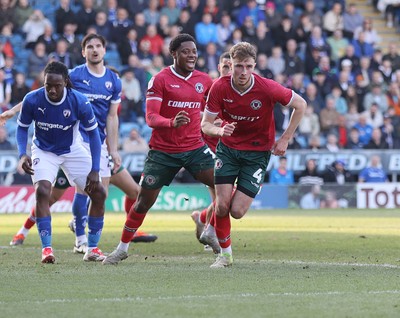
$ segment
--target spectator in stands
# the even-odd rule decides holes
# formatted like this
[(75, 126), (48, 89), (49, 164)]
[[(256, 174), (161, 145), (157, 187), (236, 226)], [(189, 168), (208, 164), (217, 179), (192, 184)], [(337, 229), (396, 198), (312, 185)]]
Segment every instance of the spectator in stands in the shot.
[(342, 91), (340, 87), (336, 85), (332, 87), (332, 89), (331, 93), (327, 95), (327, 99), (329, 97), (334, 99), (335, 107), (336, 111), (340, 114), (342, 115), (346, 114), (348, 110), (348, 106), (346, 101), (344, 97), (342, 95)]
[(243, 36), (242, 32), (240, 28), (236, 28), (232, 33), (231, 37), (228, 40), (228, 46), (232, 46), (237, 43), (243, 41)]
[(327, 11), (323, 17), (323, 28), (327, 35), (327, 36), (331, 36), (334, 32), (334, 31), (339, 29), (339, 30), (343, 31), (344, 27), (342, 8), (342, 7), (341, 3), (337, 2), (335, 2), (331, 8), (331, 9)]
[(337, 131), (338, 123), (338, 119), (340, 115), (338, 111), (336, 110), (335, 99), (331, 97), (327, 96), (326, 99), (326, 104), (325, 108), (322, 109), (320, 113), (320, 118), (321, 132), (326, 136), (330, 133), (336, 133)]
[(286, 49), (286, 44), (289, 39), (295, 39), (297, 36), (296, 29), (294, 26), (293, 22), (289, 16), (285, 15), (284, 15), (281, 20), (281, 24), (275, 29), (271, 33), (275, 43), (275, 46), (279, 46), (284, 52)]
[[(230, 16), (227, 12), (223, 12), (221, 18), (221, 22), (216, 25), (217, 31), (217, 43), (219, 47), (219, 48), (224, 49), (227, 44), (227, 42), (235, 28), (234, 22), (233, 24)], [(188, 34), (192, 34), (194, 33), (190, 33)]]
[(364, 33), (365, 38), (365, 42), (369, 44), (373, 47), (377, 47), (380, 43), (381, 41), (380, 37), (377, 32), (373, 27), (373, 22), (372, 18), (365, 18), (363, 22), (362, 26), (360, 26), (354, 30), (354, 34), (353, 38), (357, 40), (359, 37), (360, 33)]
[(1, 69), (4, 71), (4, 80), (6, 84), (8, 84), (13, 85), (16, 73), (17, 73), (17, 70), (15, 69), (14, 62), (14, 58), (10, 56), (6, 56), (5, 58), (4, 65)]
[(391, 108), (393, 109), (396, 116), (400, 116), (400, 91), (399, 84), (395, 81), (390, 83), (389, 87), (386, 93), (387, 101), (389, 109)]
[(312, 153), (313, 152), (318, 152), (321, 148), (322, 150), (322, 144), (320, 135), (312, 135), (308, 138), (307, 145), (307, 149), (310, 149)]
[(266, 25), (271, 32), (272, 33), (280, 26), (282, 18), (282, 15), (276, 10), (276, 6), (274, 2), (272, 1), (268, 1), (265, 6)]
[(350, 3), (347, 5), (347, 9), (343, 15), (343, 27), (344, 25), (343, 33), (344, 37), (348, 39), (350, 42), (353, 38), (354, 30), (355, 30), (363, 25), (364, 18), (363, 17), (359, 12), (357, 7), (355, 3)]
[(368, 91), (369, 91), (372, 78), (372, 71), (370, 68), (370, 60), (371, 59), (366, 56), (362, 56), (360, 60), (360, 68), (356, 71), (355, 75), (358, 104), (358, 112), (361, 112), (360, 113), (365, 110), (364, 105), (364, 98)]
[(312, 106), (313, 110), (314, 113), (318, 115), (323, 107), (325, 106), (324, 103), (324, 99), (323, 99), (321, 94), (319, 94), (316, 86), (314, 82), (310, 82), (306, 87), (304, 98), (306, 100), (307, 104), (308, 105)]
[(366, 56), (370, 58), (372, 57), (374, 52), (374, 48), (372, 44), (366, 42), (366, 34), (364, 31), (360, 31), (358, 35), (358, 38), (353, 38), (352, 43), (353, 47), (354, 45), (355, 55), (360, 58), (363, 56)]
[(354, 127), (355, 128), (358, 130), (359, 134), (359, 139), (360, 141), (363, 145), (364, 146), (368, 144), (371, 138), (373, 127), (367, 123), (367, 119), (365, 115), (361, 114), (358, 122)]
[(94, 7), (94, 0), (82, 0), (81, 3), (81, 7), (79, 11), (76, 13), (77, 24), (78, 22), (77, 34), (84, 35), (86, 34), (86, 31), (88, 27), (95, 24), (96, 22), (96, 11)]
[(266, 78), (273, 79), (274, 77), (273, 73), (272, 72), (268, 67), (268, 58), (266, 54), (262, 53), (261, 53), (257, 55), (257, 62), (255, 71), (259, 73), (262, 76)]
[(352, 86), (355, 84), (355, 80), (354, 75), (351, 71), (351, 61), (349, 60), (344, 60), (342, 63), (342, 69), (339, 73), (337, 86), (341, 89), (343, 97), (347, 98), (347, 92), (350, 86)]
[(303, 96), (305, 95), (305, 91), (304, 82), (305, 82), (303, 73), (294, 73), (289, 79), (290, 82), (291, 80), (291, 89), (301, 96)]
[(202, 55), (205, 61), (205, 65), (206, 71), (207, 73), (211, 71), (212, 72), (218, 71), (219, 55), (220, 55), (217, 50), (217, 46), (215, 43), (211, 42), (207, 44), (205, 51)]
[(11, 87), (11, 102), (10, 100), (11, 105), (15, 105), (22, 101), (25, 96), (30, 90), (30, 89), (25, 83), (26, 78), (24, 73), (23, 73), (18, 72), (15, 76), (15, 80), (12, 86)]
[(30, 6), (29, 0), (18, 0), (14, 10), (14, 20), (15, 24), (14, 26), (14, 30), (19, 31), (20, 31), (23, 25), (29, 18), (32, 14), (34, 10), (31, 5)]
[(150, 43), (150, 47), (149, 52), (153, 55), (158, 55), (161, 53), (164, 42), (163, 38), (159, 35), (157, 33), (157, 29), (155, 25), (150, 24), (147, 27), (146, 35), (143, 37), (141, 41), (147, 41)]
[[(140, 12), (139, 12), (134, 15), (133, 27), (137, 32), (137, 36), (139, 42), (142, 38), (143, 38), (146, 33), (146, 27), (147, 27), (145, 19), (144, 14)], [(168, 17), (164, 15), (161, 15), (160, 18), (157, 28), (159, 36), (160, 34), (164, 39), (165, 35), (164, 33), (160, 31), (159, 27), (165, 20), (164, 24), (166, 24), (169, 31), (168, 21)], [(122, 12), (122, 15), (125, 16), (125, 12)], [(125, 23), (130, 24), (128, 21)], [(128, 30), (130, 29), (128, 26)], [(115, 21), (114, 24), (112, 25), (115, 25)]]
[(61, 38), (57, 41), (57, 42), (55, 51), (50, 54), (49, 56), (52, 60), (61, 62), (66, 65), (68, 69), (72, 69), (75, 65), (75, 63), (74, 58), (72, 54), (68, 52), (68, 43), (65, 39)]
[(258, 54), (265, 54), (270, 57), (272, 51), (273, 43), (272, 35), (264, 21), (261, 21), (257, 26), (255, 31), (255, 35), (253, 40), (253, 44), (257, 47), (257, 50)]
[(396, 135), (395, 132), (394, 127), (392, 123), (392, 118), (389, 114), (385, 114), (387, 115), (384, 115), (384, 122), (383, 124), (380, 128), (382, 135), (382, 139), (388, 144), (388, 148), (391, 149), (398, 149), (399, 147), (399, 140)]
[(12, 185), (32, 185), (32, 179), (30, 175), (25, 173), (23, 169), (21, 164), (18, 164), (15, 172), (11, 172), (6, 175), (3, 185), (11, 186)]
[(363, 105), (364, 103), (364, 109), (368, 111), (373, 103), (377, 104), (379, 108), (383, 115), (387, 111), (388, 107), (388, 103), (387, 98), (385, 94), (386, 93), (382, 91), (382, 85), (377, 84), (373, 84), (371, 90), (365, 95)]
[(127, 8), (129, 16), (134, 16), (139, 12), (143, 12), (148, 6), (148, 1), (140, 0), (118, 0), (117, 3), (119, 3), (121, 7)]
[(370, 164), (359, 173), (359, 175), (358, 182), (362, 183), (367, 182), (365, 183), (373, 182), (377, 183), (384, 182), (388, 182), (388, 178), (386, 172), (382, 169), (381, 164), (381, 159), (379, 155), (373, 155), (370, 159)]
[(300, 136), (301, 136), (306, 140), (307, 140), (313, 135), (319, 135), (320, 131), (320, 125), (318, 115), (314, 113), (314, 111), (313, 106), (307, 103), (307, 107), (304, 115), (298, 127), (298, 132)]
[(57, 38), (58, 38), (54, 32), (53, 27), (52, 25), (46, 25), (44, 31), (44, 33), (38, 37), (37, 42), (41, 42), (45, 44), (46, 48), (46, 53), (49, 54), (52, 52), (54, 52), (56, 49)]
[(383, 53), (381, 49), (380, 48), (376, 48), (374, 51), (373, 55), (371, 58), (371, 62), (370, 62), (372, 71), (373, 70), (379, 70), (379, 69), (381, 66), (383, 59)]
[(140, 60), (136, 54), (131, 54), (128, 58), (127, 68), (125, 68), (125, 71), (129, 69), (133, 71), (135, 76), (135, 78), (139, 80), (142, 94), (142, 96), (146, 96), (147, 84), (146, 72), (145, 72)]
[[(95, 18), (95, 22), (94, 26), (97, 34), (101, 35), (108, 41), (106, 42), (112, 42), (111, 35), (111, 31), (112, 25), (110, 21), (109, 21), (107, 17), (107, 13), (104, 11), (98, 11), (96, 14)], [(108, 43), (109, 47), (111, 43)]]
[[(301, 143), (298, 141), (298, 137), (294, 135), (293, 137), (289, 139), (288, 144), (288, 148), (286, 149), (297, 150), (301, 149), (303, 148)], [(303, 143), (305, 144), (304, 141)]]
[(7, 130), (5, 126), (0, 126), (0, 151), (7, 150), (14, 150), (15, 148), (11, 143), (8, 138), (8, 134)]
[(244, 41), (253, 43), (255, 39), (256, 30), (256, 26), (255, 26), (251, 17), (250, 16), (246, 16), (244, 21), (241, 27), (240, 28), (242, 32)]
[(249, 16), (252, 18), (254, 25), (259, 25), (257, 24), (261, 21), (265, 21), (265, 15), (263, 11), (258, 5), (256, 1), (257, 0), (247, 0), (245, 4), (240, 8), (236, 21), (238, 26), (241, 27), (244, 22), (246, 17)]
[(336, 134), (332, 133), (329, 133), (327, 136), (325, 145), (324, 145), (323, 149), (327, 149), (330, 152), (336, 153), (340, 151), (340, 147), (338, 143), (338, 139)]
[(383, 114), (380, 110), (379, 107), (376, 102), (373, 102), (370, 107), (370, 108), (364, 111), (361, 115), (365, 116), (368, 124), (372, 126), (374, 128), (378, 128), (383, 125)]
[(137, 55), (138, 57), (141, 61), (143, 66), (147, 66), (150, 65), (153, 58), (153, 54), (150, 53), (151, 43), (147, 40), (142, 40), (139, 45), (139, 47)]
[(195, 27), (195, 33), (198, 46), (198, 47), (200, 51), (204, 51), (205, 47), (210, 42), (218, 43), (217, 32), (217, 28), (216, 24), (212, 22), (212, 18), (211, 14), (207, 13), (205, 13), (202, 17), (202, 21), (196, 24)]
[(344, 61), (342, 60), (350, 60), (352, 64), (351, 64), (352, 66), (351, 71), (354, 72), (359, 69), (360, 64), (360, 60), (355, 54), (354, 46), (351, 43), (346, 47), (344, 56), (341, 58), (340, 59), (338, 65), (342, 65), (340, 64)]
[[(327, 76), (328, 73), (321, 70), (318, 68), (314, 70), (313, 74), (312, 81), (315, 85), (317, 89), (318, 95), (320, 95), (323, 100), (325, 100), (327, 96), (331, 93), (334, 82), (332, 79)], [(323, 109), (323, 104), (322, 107)]]
[(331, 49), (331, 53), (330, 58), (337, 66), (339, 61), (345, 54), (346, 47), (348, 46), (349, 42), (346, 38), (343, 37), (343, 31), (340, 29), (336, 29), (331, 36), (327, 38), (327, 43), (330, 45)]
[[(191, 18), (192, 19), (194, 24), (195, 24), (201, 21), (203, 13), (203, 9), (201, 3), (200, 5), (200, 0), (189, 0), (188, 2), (188, 6), (187, 10), (189, 11)], [(228, 10), (228, 12), (231, 12), (231, 10)]]
[(315, 159), (307, 159), (305, 168), (301, 173), (299, 177), (298, 183), (301, 185), (319, 185), (323, 184), (323, 180), (322, 175), (318, 172), (317, 167), (317, 163)]
[(333, 162), (331, 166), (328, 166), (323, 176), (324, 182), (325, 183), (335, 183), (339, 185), (343, 185), (346, 183), (351, 183), (355, 181), (353, 176), (349, 171), (345, 169), (345, 164), (344, 160), (338, 159)]
[(390, 43), (389, 41), (387, 53), (384, 56), (383, 54), (383, 59), (389, 59), (391, 60), (393, 69), (397, 70), (400, 69), (400, 56), (398, 52), (397, 42), (392, 41)]
[(392, 63), (390, 59), (383, 59), (381, 64), (378, 68), (378, 69), (381, 73), (384, 81), (387, 87), (392, 81), (396, 80), (395, 79), (395, 73), (394, 75), (395, 70), (392, 67)]
[[(345, 97), (348, 107), (348, 111), (346, 115), (349, 114), (357, 113), (358, 115), (358, 97), (356, 89), (354, 85), (349, 85), (346, 92), (345, 93)], [(352, 116), (351, 116), (349, 117), (354, 117)]]
[(209, 13), (212, 15), (212, 19), (215, 24), (218, 24), (221, 20), (222, 13), (220, 8), (218, 5), (217, 0), (206, 0), (206, 3), (203, 10), (203, 13)]
[(141, 90), (140, 83), (138, 79), (136, 79), (134, 73), (132, 69), (128, 69), (123, 72), (121, 79), (122, 90), (120, 119), (125, 122), (130, 122), (136, 120), (140, 117), (142, 118), (138, 121), (144, 121), (144, 113), (143, 96)]
[(279, 158), (279, 164), (277, 168), (274, 168), (270, 171), (269, 176), (269, 183), (272, 184), (285, 185), (289, 185), (294, 184), (294, 175), (292, 170), (287, 169), (287, 157), (283, 156)]
[(293, 1), (285, 1), (284, 5), (283, 12), (282, 11), (283, 16), (287, 16), (291, 21), (294, 29), (296, 29), (299, 24), (300, 18), (300, 16), (294, 5)]
[(360, 141), (359, 136), (360, 134), (358, 129), (353, 127), (353, 128), (350, 129), (349, 136), (345, 149), (357, 150), (362, 149), (363, 149), (364, 146), (362, 142)]
[(293, 111), (293, 109), (291, 108), (285, 107), (278, 103), (274, 105), (274, 112), (275, 124), (276, 132), (277, 136), (280, 136), (286, 129), (289, 123), (291, 115)]
[(146, 8), (143, 12), (145, 19), (147, 25), (151, 24), (153, 25), (157, 25), (158, 22), (160, 17), (159, 4), (159, 0), (150, 0), (148, 4), (148, 8)]
[(274, 46), (272, 49), (272, 53), (268, 60), (268, 67), (272, 72), (275, 76), (276, 76), (283, 73), (285, 69), (285, 59), (284, 59), (282, 50), (280, 46)]
[[(117, 20), (114, 21), (112, 25), (111, 32), (111, 36), (112, 42), (114, 42), (117, 46), (121, 44), (122, 41), (126, 36), (128, 32), (132, 27), (133, 26), (133, 22), (129, 19), (129, 15), (127, 10), (124, 8), (119, 7), (117, 10)], [(136, 15), (139, 15), (144, 19), (143, 13), (139, 13)], [(139, 36), (139, 31), (137, 30), (135, 25), (135, 28)], [(138, 35), (138, 40), (139, 40), (143, 37), (139, 37)]]
[(315, 25), (312, 29), (310, 36), (307, 43), (306, 52), (306, 59), (311, 58), (312, 58), (312, 53), (315, 49), (319, 51), (319, 55), (320, 57), (325, 56), (330, 56), (330, 49), (329, 45), (323, 35), (321, 27), (317, 25)]
[(317, 184), (312, 186), (310, 192), (306, 193), (301, 199), (300, 202), (300, 207), (303, 209), (319, 209), (321, 206), (321, 201), (320, 194), (321, 190), (320, 185)]
[(346, 146), (348, 137), (348, 130), (346, 124), (346, 119), (345, 115), (340, 115), (338, 119), (338, 125), (337, 132), (338, 144), (340, 148), (344, 148)]
[(0, 109), (2, 113), (10, 108), (11, 95), (12, 91), (11, 85), (6, 83), (5, 78), (5, 74), (4, 70), (0, 69)]
[(77, 28), (77, 24), (75, 24), (67, 23), (64, 27), (64, 31), (61, 37), (67, 40), (68, 44), (69, 42), (68, 51), (72, 54), (74, 61), (75, 59), (76, 64), (83, 64), (85, 60), (82, 56), (82, 53), (81, 46), (79, 38), (75, 35), (75, 32)]
[(123, 139), (122, 145), (122, 149), (124, 152), (135, 153), (139, 152), (140, 153), (147, 153), (149, 149), (148, 143), (145, 139), (141, 137), (137, 129), (133, 128), (130, 132), (128, 136)]
[(301, 52), (301, 56), (304, 57), (305, 55), (307, 43), (309, 39), (313, 26), (309, 15), (305, 14), (300, 15), (300, 20), (298, 25), (296, 29), (296, 42), (298, 43), (300, 52)]
[(374, 128), (372, 132), (371, 138), (367, 145), (364, 146), (364, 149), (375, 149), (380, 150), (385, 149), (389, 149), (389, 146), (386, 141), (382, 137), (382, 132), (380, 128), (378, 127), (379, 128)]
[(3, 0), (1, 1), (0, 2), (0, 30), (5, 24), (12, 23), (12, 25), (16, 25), (15, 18), (15, 9), (14, 7), (15, 1), (7, 0)]
[(33, 49), (40, 35), (44, 33), (46, 26), (51, 26), (51, 22), (44, 16), (41, 10), (34, 10), (28, 20), (24, 23), (22, 27), (22, 31), (26, 34), (26, 49)]
[[(179, 32), (181, 33), (194, 34), (195, 23), (193, 21), (188, 10), (186, 9), (182, 10), (181, 11), (179, 17), (179, 18), (176, 24), (179, 28)], [(229, 19), (230, 21), (230, 17), (228, 15)]]
[(56, 33), (61, 34), (65, 33), (64, 32), (64, 28), (66, 24), (76, 24), (77, 22), (75, 13), (72, 9), (71, 7), (70, 0), (60, 0), (60, 4), (59, 8), (56, 9), (55, 14)]
[(178, 21), (181, 9), (177, 6), (176, 0), (166, 0), (166, 5), (161, 9), (160, 14), (168, 16), (169, 24), (169, 25), (173, 25)]
[(31, 55), (29, 55), (28, 62), (28, 78), (32, 79), (36, 78), (36, 76), (40, 74), (47, 64), (49, 60), (44, 43), (40, 42), (38, 42), (35, 46), (33, 51)]
[(128, 32), (125, 38), (123, 39), (118, 47), (118, 50), (121, 62), (124, 66), (128, 64), (128, 59), (130, 55), (139, 53), (138, 52), (138, 47), (139, 45), (137, 39), (137, 31), (132, 27)]
[[(322, 26), (322, 20), (323, 12), (318, 8), (316, 8), (314, 0), (306, 0), (304, 6), (304, 10), (303, 14), (308, 16), (309, 17), (312, 24), (315, 25)], [(322, 1), (317, 1), (320, 2)]]

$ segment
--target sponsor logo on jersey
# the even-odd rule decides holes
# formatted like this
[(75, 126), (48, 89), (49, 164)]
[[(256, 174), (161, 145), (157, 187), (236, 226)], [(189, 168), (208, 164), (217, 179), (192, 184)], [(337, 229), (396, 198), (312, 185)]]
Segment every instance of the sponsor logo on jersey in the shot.
[(69, 109), (65, 109), (64, 111), (63, 109), (63, 115), (65, 118), (69, 118), (71, 114), (71, 111)]
[(175, 88), (180, 88), (180, 85), (170, 84), (170, 87)]
[(261, 101), (257, 100), (253, 100), (250, 104), (250, 106), (253, 110), (257, 110), (261, 108), (262, 104)]
[(201, 103), (199, 102), (190, 102), (178, 101), (174, 101), (170, 100), (169, 102), (168, 100), (168, 106), (172, 107), (181, 108), (199, 108), (201, 107)]
[(67, 130), (68, 129), (72, 126), (70, 125), (65, 126), (61, 124), (56, 124), (44, 122), (36, 122), (35, 125), (36, 128), (48, 131), (48, 130), (53, 129)]
[(229, 99), (225, 99), (224, 97), (223, 101), (229, 103), (233, 103), (233, 100)]
[(204, 91), (204, 87), (202, 83), (196, 83), (195, 86), (196, 91), (199, 93), (203, 93)]
[(107, 89), (111, 89), (112, 87), (113, 86), (111, 81), (107, 81), (105, 82), (105, 86)]
[(259, 119), (261, 117), (259, 116), (254, 116), (256, 117), (248, 116), (243, 116), (231, 114), (225, 110), (223, 111), (232, 119), (236, 121), (250, 121), (252, 122)]
[(46, 108), (42, 108), (38, 107), (38, 110), (41, 111), (44, 116), (44, 110), (45, 112)]
[(90, 80), (83, 80), (83, 83), (87, 85), (88, 86), (90, 86)]

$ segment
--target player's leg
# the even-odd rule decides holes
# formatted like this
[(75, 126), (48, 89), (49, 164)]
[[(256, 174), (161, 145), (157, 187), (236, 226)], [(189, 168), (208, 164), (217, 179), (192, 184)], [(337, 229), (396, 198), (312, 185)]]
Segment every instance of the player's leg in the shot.
[(42, 246), (42, 263), (54, 263), (55, 259), (52, 248), (52, 232), (50, 208), (50, 200), (52, 184), (56, 177), (60, 165), (62, 161), (60, 157), (54, 154), (40, 150), (36, 146), (32, 146), (32, 157), (33, 167), (35, 172), (32, 178), (34, 184), (36, 197), (36, 219), (38, 231)]
[[(110, 181), (110, 183), (122, 190), (125, 194), (124, 207), (126, 213), (128, 214), (131, 208), (135, 204), (140, 188), (140, 187), (125, 168), (121, 166), (121, 167), (117, 172), (112, 174)], [(149, 234), (142, 231), (136, 231), (132, 240), (132, 242), (138, 243), (139, 242), (154, 242), (158, 237), (153, 234)]]
[[(13, 238), (13, 239), (10, 243), (11, 246), (15, 246), (23, 244), (24, 241), (29, 233), (30, 229), (36, 224), (35, 207), (32, 207), (29, 217), (26, 220), (24, 224), (16, 234)], [(50, 202), (50, 206), (59, 200), (64, 193), (66, 189), (58, 189), (54, 187), (53, 187), (51, 191)]]
[[(89, 195), (91, 201), (89, 206), (88, 225), (88, 247), (83, 259), (86, 261), (102, 261), (105, 257), (104, 255), (98, 247), (99, 242), (104, 224), (104, 215), (106, 192), (104, 187), (100, 182), (98, 185)], [(63, 169), (68, 177), (68, 179), (73, 181), (80, 190), (79, 193), (83, 193), (83, 189), (85, 188), (88, 174), (90, 173), (91, 167), (91, 159), (89, 153), (82, 147), (78, 147), (64, 156)], [(85, 203), (83, 207), (87, 207)]]
[(129, 245), (135, 233), (142, 224), (147, 213), (156, 201), (159, 193), (164, 185), (169, 185), (182, 166), (181, 159), (178, 154), (174, 155), (167, 154), (159, 151), (150, 150), (145, 164), (140, 183), (141, 187), (136, 203), (129, 212), (124, 226), (120, 242), (116, 249), (103, 261), (103, 264), (116, 264), (128, 257), (128, 253)]

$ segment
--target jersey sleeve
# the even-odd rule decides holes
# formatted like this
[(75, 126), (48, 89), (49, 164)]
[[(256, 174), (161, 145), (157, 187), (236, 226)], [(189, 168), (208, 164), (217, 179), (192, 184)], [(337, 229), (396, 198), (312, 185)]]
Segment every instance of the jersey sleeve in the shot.
[(155, 76), (150, 79), (148, 85), (146, 97), (147, 100), (157, 100), (161, 102), (163, 99), (163, 87), (164, 81), (159, 77), (161, 76)]
[(113, 74), (115, 78), (114, 83), (114, 89), (113, 94), (111, 99), (111, 103), (120, 103), (121, 101), (122, 83), (120, 78), (117, 74)]
[(272, 80), (268, 80), (268, 92), (272, 93), (272, 98), (274, 101), (279, 103), (284, 106), (289, 106), (292, 100), (294, 95), (292, 90), (287, 88), (276, 82)]
[(94, 114), (93, 109), (91, 104), (84, 95), (80, 95), (82, 96), (78, 96), (78, 101), (79, 107), (78, 118), (80, 121), (82, 126), (86, 131), (90, 131), (95, 129), (98, 125), (96, 118)]
[(221, 92), (221, 88), (220, 81), (216, 81), (211, 87), (209, 91), (205, 108), (205, 111), (213, 114), (217, 114), (221, 113), (223, 105), (220, 92)]
[(32, 108), (33, 104), (32, 100), (33, 98), (32, 94), (27, 94), (24, 98), (22, 102), (22, 106), (18, 116), (17, 122), (19, 126), (24, 127), (29, 127), (33, 120), (33, 110)]

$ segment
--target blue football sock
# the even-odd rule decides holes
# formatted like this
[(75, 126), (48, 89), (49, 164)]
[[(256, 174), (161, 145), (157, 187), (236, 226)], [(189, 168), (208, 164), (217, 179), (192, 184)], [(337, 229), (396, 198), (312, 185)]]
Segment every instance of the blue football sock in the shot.
[(43, 248), (47, 247), (51, 247), (52, 239), (52, 237), (51, 216), (47, 216), (49, 217), (36, 217), (37, 227), (40, 239), (41, 239), (42, 247)]
[(75, 224), (75, 232), (77, 237), (80, 236), (85, 235), (85, 230), (87, 222), (88, 213), (87, 204), (89, 200), (87, 195), (78, 193), (75, 193), (72, 206), (72, 211), (74, 216)]
[(88, 219), (88, 247), (91, 248), (97, 247), (100, 239), (104, 223), (104, 217), (97, 217), (89, 216)]

